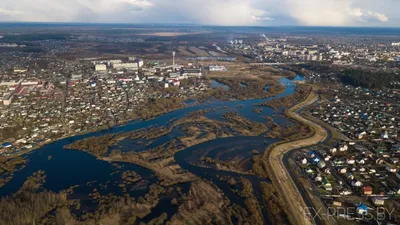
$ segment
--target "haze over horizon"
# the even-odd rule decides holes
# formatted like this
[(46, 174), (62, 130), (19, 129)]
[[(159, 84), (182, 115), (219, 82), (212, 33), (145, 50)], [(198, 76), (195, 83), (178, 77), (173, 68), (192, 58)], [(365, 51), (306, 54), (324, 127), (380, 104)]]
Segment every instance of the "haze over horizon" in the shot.
[(400, 8), (400, 1), (392, 0), (383, 0), (379, 1), (369, 0), (182, 0), (174, 3), (164, 0), (72, 0), (68, 1), (56, 0), (40, 0), (36, 1), (24, 0), (3, 0), (0, 9), (0, 22), (10, 21), (17, 22), (79, 22), (102, 23), (160, 23), (169, 24), (174, 23), (189, 24), (233, 26), (335, 26), (400, 27), (400, 17), (396, 9)]

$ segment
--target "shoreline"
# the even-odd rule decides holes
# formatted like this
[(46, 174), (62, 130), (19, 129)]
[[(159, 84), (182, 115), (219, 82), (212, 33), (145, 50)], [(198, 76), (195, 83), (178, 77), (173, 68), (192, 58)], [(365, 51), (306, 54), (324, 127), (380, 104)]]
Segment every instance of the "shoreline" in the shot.
[[(167, 114), (181, 109), (190, 108), (191, 105), (187, 105), (183, 104), (182, 107), (176, 108), (167, 112), (155, 115), (151, 119), (145, 120), (136, 120), (124, 121), (117, 125), (110, 127), (102, 129), (97, 129), (76, 133), (70, 134), (66, 136), (55, 139), (46, 143), (46, 144), (50, 144), (62, 140), (59, 144), (65, 144), (68, 140), (64, 140), (68, 138), (78, 136), (70, 141), (73, 141), (77, 139), (84, 138), (92, 136), (105, 135), (112, 133), (119, 133), (121, 129), (112, 130), (116, 127), (126, 126), (127, 125), (130, 130), (131, 128), (130, 124), (134, 124), (141, 121), (150, 121), (155, 118), (158, 118), (158, 116)], [(95, 157), (101, 161), (106, 161), (109, 163), (127, 163), (134, 164), (140, 167), (151, 170), (157, 174), (157, 171), (143, 164), (136, 162), (100, 157)], [(30, 149), (29, 151), (21, 152), (20, 151), (19, 155), (27, 154), (28, 153), (39, 149), (46, 145), (41, 145), (34, 149)], [(236, 100), (238, 101), (230, 105), (231, 107), (235, 108), (240, 102), (245, 100)], [(270, 97), (281, 98), (279, 95), (286, 91), (288, 87), (286, 87), (284, 91)], [(232, 171), (220, 170), (222, 171), (229, 172), (237, 174), (246, 175), (236, 171)], [(265, 207), (265, 202), (259, 200), (258, 204)], [(217, 104), (226, 104), (223, 102), (229, 102), (222, 100), (216, 100), (220, 102)], [(255, 99), (264, 101), (269, 98), (254, 98)], [(53, 149), (52, 146), (58, 146), (57, 144), (48, 147), (45, 149), (49, 150)], [(90, 134), (85, 136), (79, 136), (93, 132), (93, 135)], [(171, 124), (171, 120), (165, 124), (168, 128), (168, 124)], [(100, 133), (104, 129), (104, 134)], [(249, 98), (251, 101), (253, 98)], [(251, 102), (249, 106), (252, 106)], [(211, 107), (215, 107), (212, 104)], [(258, 176), (255, 173), (254, 176)], [(178, 178), (178, 182), (176, 183), (180, 183)], [(170, 182), (167, 179), (166, 182)], [(269, 218), (266, 215), (265, 218)], [(181, 112), (179, 110), (178, 114)], [(264, 213), (265, 215), (269, 213)], [(255, 189), (258, 190), (258, 187)]]
[(162, 114), (157, 114), (146, 120), (144, 120), (137, 118), (129, 120), (125, 120), (119, 123), (112, 126), (113, 127), (102, 128), (84, 131), (76, 133), (74, 133), (51, 140), (42, 144), (41, 145), (31, 149), (27, 150), (20, 151), (16, 154), (11, 155), (7, 156), (6, 155), (7, 159), (11, 159), (17, 157), (27, 154), (28, 154), (41, 148), (45, 146), (61, 140), (73, 137), (86, 135), (87, 134), (101, 132), (106, 132), (113, 129), (114, 128), (127, 125), (135, 121), (148, 121), (154, 119), (167, 113), (169, 113), (182, 109), (187, 108), (187, 106), (177, 108)]
[[(315, 145), (327, 139), (328, 135), (327, 131), (321, 126), (311, 121), (304, 118), (298, 114), (299, 110), (312, 104), (318, 100), (318, 95), (313, 91), (309, 93), (306, 99), (289, 109), (286, 114), (289, 118), (293, 119), (309, 126), (314, 131), (312, 135), (304, 139), (287, 142), (278, 143), (277, 145), (273, 146), (271, 150), (267, 149), (263, 157), (269, 162), (268, 166), (269, 174), (271, 174), (271, 179), (276, 188), (281, 191), (281, 195), (289, 206), (288, 208), (292, 216), (291, 218), (295, 220), (296, 224), (305, 225), (313, 224), (313, 222), (303, 216), (304, 214), (304, 209), (308, 207), (300, 192), (295, 185), (295, 184), (290, 175), (288, 170), (284, 164), (283, 161), (284, 156), (293, 150), (304, 147)], [(286, 193), (282, 193), (283, 189)]]
[[(89, 130), (70, 134), (45, 142), (38, 146), (28, 150), (24, 150), (17, 152), (19, 153), (8, 155), (10, 156), (4, 156), (8, 159), (11, 159), (28, 154), (37, 150), (45, 146), (58, 141), (69, 138), (77, 136), (81, 136), (86, 134), (100, 132), (105, 132), (116, 127), (127, 125), (135, 121), (149, 121), (163, 115), (179, 110), (190, 107), (192, 104), (189, 105), (184, 103), (184, 100), (182, 107), (176, 108), (164, 113), (157, 113), (153, 115), (148, 119), (144, 120), (145, 119), (135, 118), (128, 120), (124, 120), (116, 124), (111, 127), (101, 127), (97, 129)], [(205, 100), (203, 99), (195, 99), (196, 101), (195, 105), (203, 103), (208, 103), (206, 102), (215, 100), (220, 101), (227, 101), (225, 102), (234, 101), (245, 101), (259, 99), (266, 99), (270, 98), (275, 97), (285, 92), (285, 90), (277, 93), (273, 93), (273, 95), (263, 98), (256, 98), (236, 99), (226, 100), (216, 99), (213, 97)], [(281, 78), (286, 78), (285, 76), (281, 76)], [(189, 97), (185, 100), (190, 99)]]

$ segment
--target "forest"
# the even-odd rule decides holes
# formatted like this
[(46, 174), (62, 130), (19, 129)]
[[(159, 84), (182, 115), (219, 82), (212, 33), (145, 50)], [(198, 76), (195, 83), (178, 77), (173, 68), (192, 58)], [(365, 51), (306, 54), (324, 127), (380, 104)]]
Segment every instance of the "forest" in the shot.
[[(335, 76), (343, 83), (348, 85), (359, 86), (365, 88), (373, 89), (384, 88), (400, 88), (400, 73), (396, 70), (374, 69), (362, 67), (342, 67), (320, 64), (311, 64), (304, 68), (310, 71), (320, 73), (324, 75)], [(397, 87), (395, 84), (397, 81)]]
[(349, 84), (355, 86), (360, 86), (366, 88), (372, 89), (386, 87), (394, 87), (393, 82), (400, 82), (400, 74), (392, 72), (380, 71), (369, 71), (357, 69), (347, 69), (338, 75), (340, 79), (344, 84)]

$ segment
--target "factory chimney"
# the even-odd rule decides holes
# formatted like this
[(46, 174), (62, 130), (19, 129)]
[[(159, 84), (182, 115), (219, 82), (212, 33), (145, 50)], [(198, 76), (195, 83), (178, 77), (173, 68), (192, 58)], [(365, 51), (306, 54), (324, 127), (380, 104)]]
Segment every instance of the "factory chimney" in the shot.
[(176, 52), (174, 50), (172, 54), (173, 56), (173, 67), (172, 68), (174, 72), (175, 69), (175, 56)]

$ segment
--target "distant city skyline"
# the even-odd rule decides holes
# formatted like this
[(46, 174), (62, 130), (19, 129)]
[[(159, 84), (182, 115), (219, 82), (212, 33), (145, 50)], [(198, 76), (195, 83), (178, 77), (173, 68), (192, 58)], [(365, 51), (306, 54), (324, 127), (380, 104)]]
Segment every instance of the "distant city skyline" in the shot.
[(397, 11), (400, 7), (400, 1), (392, 0), (383, 0), (379, 1), (373, 0), (181, 0), (173, 2), (165, 0), (74, 0), (67, 1), (57, 0), (40, 0), (36, 1), (24, 0), (3, 0), (0, 9), (0, 22), (75, 22), (106, 23), (159, 23), (168, 24), (172, 23), (229, 26), (333, 26), (382, 27), (400, 27), (400, 16)]

